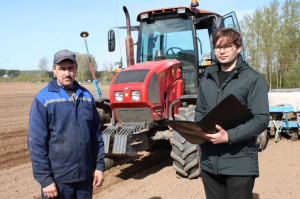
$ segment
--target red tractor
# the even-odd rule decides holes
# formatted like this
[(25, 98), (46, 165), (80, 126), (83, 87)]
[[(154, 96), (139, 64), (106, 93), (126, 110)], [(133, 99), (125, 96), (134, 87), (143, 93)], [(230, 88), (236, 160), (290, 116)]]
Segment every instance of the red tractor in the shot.
[[(223, 16), (216, 13), (195, 8), (199, 5), (197, 1), (192, 1), (191, 7), (183, 6), (150, 10), (139, 13), (137, 17), (140, 26), (130, 26), (129, 14), (124, 6), (124, 11), (127, 18), (127, 36), (126, 40), (127, 56), (127, 68), (119, 72), (114, 76), (110, 88), (110, 100), (102, 99), (97, 102), (97, 106), (103, 108), (106, 115), (110, 115), (111, 119), (109, 123), (104, 124), (103, 137), (105, 145), (105, 152), (107, 157), (130, 155), (135, 156), (140, 151), (150, 150), (154, 144), (163, 141), (171, 142), (172, 148), (171, 156), (174, 160), (173, 165), (177, 174), (182, 177), (195, 178), (200, 175), (200, 159), (201, 153), (198, 145), (191, 144), (168, 126), (164, 124), (164, 120), (194, 120), (196, 99), (199, 81), (204, 74), (204, 69), (216, 62), (211, 39), (215, 31), (220, 28), (230, 27), (240, 31), (234, 12)], [(136, 64), (134, 63), (133, 46), (131, 35), (132, 30), (138, 31)], [(111, 29), (108, 33), (108, 42), (109, 51), (115, 51), (115, 32)]]

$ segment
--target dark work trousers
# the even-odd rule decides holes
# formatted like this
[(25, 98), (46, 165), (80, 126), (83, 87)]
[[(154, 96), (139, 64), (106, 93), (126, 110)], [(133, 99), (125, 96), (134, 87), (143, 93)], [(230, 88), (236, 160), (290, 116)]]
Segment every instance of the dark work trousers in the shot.
[[(56, 183), (56, 184), (58, 191), (58, 196), (54, 198), (56, 199), (92, 199), (93, 191), (93, 187), (92, 182), (93, 184), (93, 178), (90, 179), (78, 182), (70, 183)], [(45, 197), (42, 191), (42, 199), (48, 199), (48, 197)]]
[(206, 172), (202, 170), (202, 180), (204, 185), (206, 197), (208, 199), (253, 199), (253, 193), (252, 193), (254, 185), (255, 180), (255, 176), (242, 176), (220, 175), (216, 175)]

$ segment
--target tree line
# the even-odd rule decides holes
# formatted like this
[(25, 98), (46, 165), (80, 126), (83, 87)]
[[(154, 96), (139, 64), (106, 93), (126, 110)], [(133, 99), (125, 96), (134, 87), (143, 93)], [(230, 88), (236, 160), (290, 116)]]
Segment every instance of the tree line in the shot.
[(20, 75), (20, 71), (18, 70), (10, 70), (0, 69), (0, 77), (6, 75), (15, 77), (19, 75)]
[[(38, 65), (38, 71), (32, 70), (34, 71), (28, 71), (10, 70), (0, 69), (0, 81), (14, 81), (45, 82), (49, 82), (53, 78), (52, 65), (49, 68), (49, 63), (48, 58), (44, 57), (39, 60)], [(90, 66), (88, 56), (87, 54), (82, 54), (75, 52), (76, 56), (78, 65), (77, 75), (76, 76), (76, 80), (80, 82), (92, 82), (93, 80), (92, 72)], [(91, 61), (95, 76), (99, 81), (106, 82), (110, 82), (113, 77), (113, 65), (107, 62), (103, 63), (104, 71), (97, 71), (98, 65), (93, 55), (90, 55)], [(5, 74), (8, 76), (4, 78)]]
[[(89, 61), (88, 55), (86, 54), (81, 54), (77, 52), (75, 52), (76, 58), (78, 64), (78, 68), (76, 77), (77, 81), (84, 82), (89, 81), (93, 81), (93, 77), (92, 72)], [(111, 81), (113, 76), (113, 67), (111, 63), (104, 62), (106, 63), (103, 64), (104, 70), (102, 71), (97, 71), (98, 67), (98, 65), (93, 55), (90, 55), (91, 62), (96, 79), (98, 79), (101, 81)], [(40, 60), (39, 64), (39, 68), (42, 72), (42, 74), (48, 74), (44, 71), (48, 71), (48, 67), (45, 67), (48, 65), (48, 61), (45, 57)], [(52, 65), (51, 68), (52, 70)]]
[(282, 5), (276, 0), (271, 1), (269, 6), (265, 6), (261, 8), (256, 9), (252, 15), (245, 15), (240, 23), (243, 37), (246, 59), (251, 65), (255, 69), (264, 75), (268, 85), (269, 89), (286, 88), (300, 88), (300, 78), (298, 74), (300, 70), (300, 2), (295, 0), (286, 0)]

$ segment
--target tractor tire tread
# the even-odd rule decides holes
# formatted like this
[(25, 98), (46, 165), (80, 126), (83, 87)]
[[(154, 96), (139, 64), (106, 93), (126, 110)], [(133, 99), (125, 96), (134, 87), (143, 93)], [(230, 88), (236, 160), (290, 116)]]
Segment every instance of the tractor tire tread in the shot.
[[(170, 140), (172, 147), (171, 156), (173, 159), (173, 167), (179, 177), (193, 179), (191, 178), (196, 178), (201, 175), (200, 162), (201, 153), (199, 145), (195, 144), (192, 144), (189, 142), (177, 132), (173, 130), (173, 136)], [(186, 107), (180, 107), (178, 110), (178, 114), (174, 114), (175, 120), (192, 121), (194, 120), (195, 110), (195, 105), (190, 105)]]

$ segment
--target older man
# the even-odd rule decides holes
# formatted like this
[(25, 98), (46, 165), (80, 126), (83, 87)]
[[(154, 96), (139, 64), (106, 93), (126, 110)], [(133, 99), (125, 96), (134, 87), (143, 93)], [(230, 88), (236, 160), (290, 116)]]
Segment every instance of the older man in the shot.
[(27, 142), (30, 153), (32, 166), (34, 177), (41, 185), (42, 189), (42, 198), (92, 198), (93, 186), (101, 186), (104, 180), (104, 153), (102, 136), (100, 126), (100, 120), (98, 115), (93, 97), (88, 90), (78, 84), (75, 80), (78, 67), (75, 54), (67, 50), (61, 50), (55, 54), (52, 69), (55, 76), (49, 84), (38, 93), (34, 99), (32, 105), (30, 112), (28, 138)]

